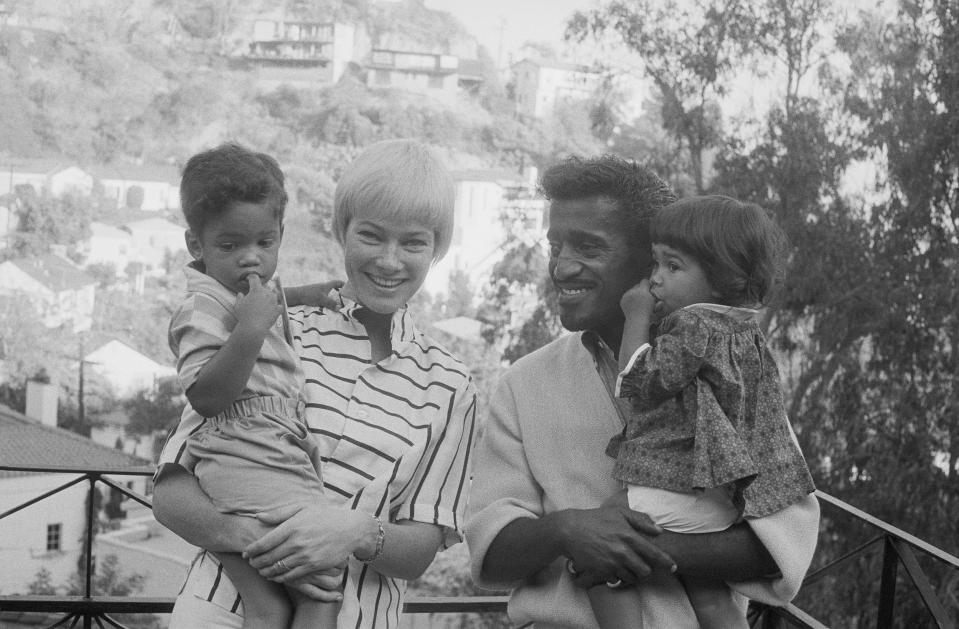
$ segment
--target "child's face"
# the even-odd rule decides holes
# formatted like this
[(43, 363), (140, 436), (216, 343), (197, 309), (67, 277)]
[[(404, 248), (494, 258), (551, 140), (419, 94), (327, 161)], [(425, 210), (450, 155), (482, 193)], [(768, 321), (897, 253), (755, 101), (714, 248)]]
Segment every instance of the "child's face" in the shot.
[(434, 254), (434, 233), (431, 227), (414, 222), (396, 220), (391, 218), (355, 216), (347, 226), (343, 239), (344, 262), (348, 281), (359, 303), (377, 313), (390, 315), (406, 304), (422, 285), (430, 269)]
[(187, 232), (186, 238), (189, 251), (194, 258), (203, 262), (207, 273), (233, 292), (244, 293), (249, 289), (248, 276), (257, 274), (263, 284), (271, 279), (276, 269), (282, 234), (282, 225), (270, 207), (263, 203), (236, 202), (231, 208), (209, 220), (198, 236), (191, 231)]
[(710, 284), (702, 267), (694, 257), (681, 250), (661, 244), (652, 245), (653, 255), (653, 268), (650, 280), (650, 291), (656, 299), (655, 312), (660, 316), (664, 316), (688, 305), (714, 301), (719, 297)]

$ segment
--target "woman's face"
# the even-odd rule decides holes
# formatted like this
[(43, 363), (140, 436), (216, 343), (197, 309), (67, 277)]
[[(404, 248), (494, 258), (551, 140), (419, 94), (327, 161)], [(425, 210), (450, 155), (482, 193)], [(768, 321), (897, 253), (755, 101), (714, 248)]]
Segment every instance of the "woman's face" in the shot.
[(391, 314), (406, 304), (422, 285), (432, 264), (435, 246), (433, 228), (423, 224), (389, 218), (356, 216), (352, 219), (346, 229), (343, 240), (344, 262), (348, 282), (358, 302), (378, 314)]

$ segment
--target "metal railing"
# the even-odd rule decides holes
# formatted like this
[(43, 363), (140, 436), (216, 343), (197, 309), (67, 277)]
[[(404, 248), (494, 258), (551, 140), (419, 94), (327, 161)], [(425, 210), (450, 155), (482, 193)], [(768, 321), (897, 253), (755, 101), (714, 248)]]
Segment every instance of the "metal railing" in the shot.
[[(0, 520), (78, 484), (88, 483), (88, 492), (84, 546), (84, 582), (82, 596), (0, 595), (0, 612), (33, 612), (62, 613), (66, 616), (49, 626), (117, 627), (124, 627), (110, 616), (118, 614), (164, 614), (172, 612), (173, 598), (94, 595), (92, 589), (93, 561), (93, 540), (97, 516), (93, 497), (97, 483), (102, 483), (147, 507), (151, 506), (147, 498), (112, 480), (109, 476), (152, 476), (153, 467), (137, 467), (118, 469), (97, 469), (49, 466), (11, 465), (0, 464), (0, 470), (43, 473), (78, 474), (76, 478), (1, 513)], [(824, 507), (836, 510), (875, 529), (877, 533), (873, 539), (830, 561), (805, 577), (804, 587), (814, 583), (851, 561), (882, 549), (882, 562), (876, 623), (877, 629), (891, 629), (896, 616), (896, 584), (900, 564), (918, 594), (936, 627), (943, 629), (955, 629), (955, 624), (917, 558), (917, 552), (938, 562), (959, 576), (959, 558), (821, 491), (815, 493)], [(505, 613), (508, 598), (504, 596), (466, 596), (462, 597), (410, 597), (404, 604), (404, 613)], [(787, 626), (808, 629), (822, 629), (827, 626), (794, 605), (778, 607), (753, 602), (750, 607), (750, 623), (753, 628)]]

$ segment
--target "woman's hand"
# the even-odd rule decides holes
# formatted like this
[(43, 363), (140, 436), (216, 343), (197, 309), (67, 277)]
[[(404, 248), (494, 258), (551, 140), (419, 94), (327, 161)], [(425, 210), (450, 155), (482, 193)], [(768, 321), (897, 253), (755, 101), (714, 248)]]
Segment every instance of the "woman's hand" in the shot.
[(345, 283), (339, 279), (330, 281), (298, 286), (282, 288), (288, 306), (314, 306), (329, 309), (339, 307), (339, 302), (329, 297), (330, 291), (342, 287)]
[(341, 590), (343, 569), (331, 569), (310, 574), (286, 582), (287, 587), (293, 588), (302, 594), (314, 600), (326, 602), (335, 602), (343, 599)]
[(243, 556), (264, 577), (280, 583), (286, 583), (320, 572), (345, 567), (349, 557), (360, 545), (368, 527), (369, 515), (347, 509), (334, 508), (324, 503), (301, 506), (293, 505), (258, 514), (258, 519), (265, 524), (275, 525), (274, 529), (243, 550)]

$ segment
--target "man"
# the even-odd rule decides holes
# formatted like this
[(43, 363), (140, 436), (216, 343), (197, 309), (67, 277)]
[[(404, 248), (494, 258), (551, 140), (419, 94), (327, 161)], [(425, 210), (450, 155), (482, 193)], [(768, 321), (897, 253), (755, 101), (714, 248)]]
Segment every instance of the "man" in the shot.
[(499, 383), (490, 401), (490, 415), (477, 456), (466, 530), (474, 580), (483, 587), (511, 589), (510, 616), (516, 625), (597, 628), (585, 588), (601, 583), (617, 588), (639, 583), (648, 617), (646, 629), (699, 627), (680, 581), (672, 572), (723, 580), (748, 597), (779, 605), (793, 598), (815, 550), (820, 508), (812, 495), (772, 516), (742, 523), (719, 533), (685, 535), (661, 531), (644, 516), (611, 499), (622, 487), (612, 478), (613, 459), (604, 454), (609, 438), (623, 429), (626, 402), (613, 396), (624, 317), (619, 302), (624, 292), (650, 273), (649, 217), (675, 198), (665, 183), (642, 166), (610, 156), (588, 159), (571, 158), (545, 171), (541, 183), (550, 204), (549, 273), (559, 293), (560, 320), (570, 333), (515, 363)]

